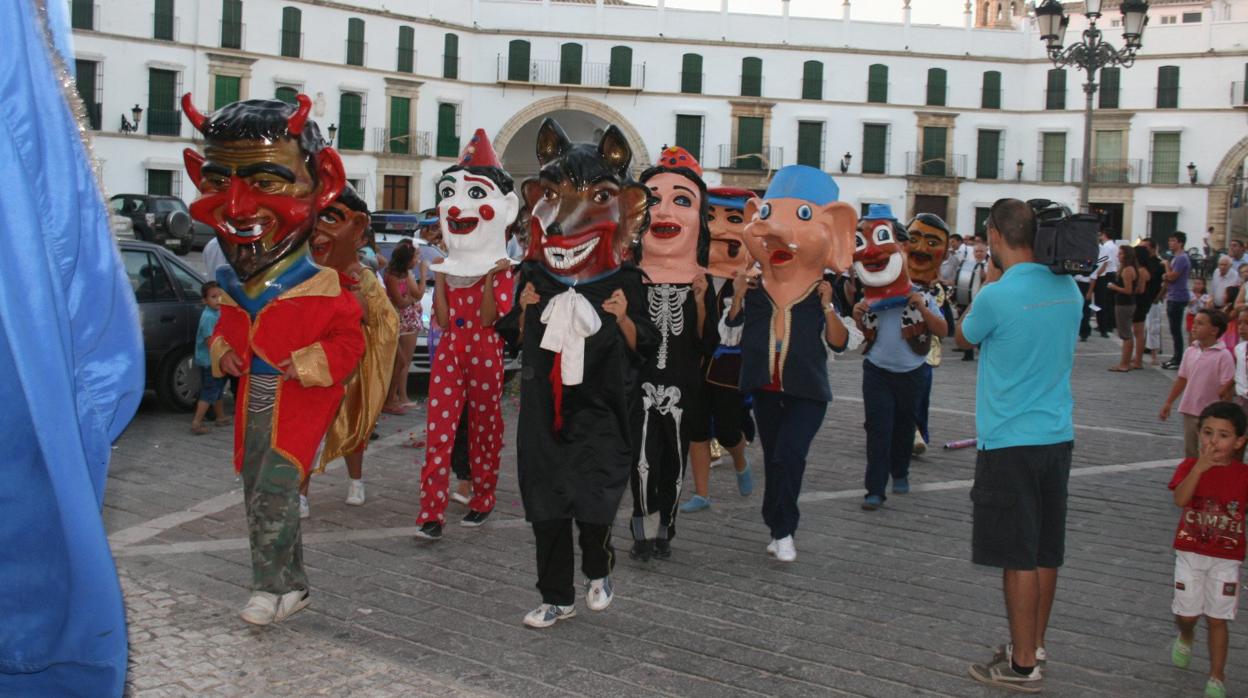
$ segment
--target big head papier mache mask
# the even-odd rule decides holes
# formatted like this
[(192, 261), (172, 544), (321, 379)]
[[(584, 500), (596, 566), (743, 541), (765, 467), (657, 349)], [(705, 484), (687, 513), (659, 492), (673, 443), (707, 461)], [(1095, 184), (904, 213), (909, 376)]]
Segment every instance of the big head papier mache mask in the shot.
[(743, 243), (747, 221), (744, 214), (745, 203), (757, 197), (749, 189), (730, 187), (721, 187), (708, 190), (708, 209), (707, 220), (711, 238), (708, 257), (708, 272), (718, 278), (731, 279), (739, 272), (747, 271), (754, 261)]
[(346, 185), (337, 199), (318, 214), (310, 244), (313, 259), (317, 264), (346, 274), (359, 268), (358, 250), (364, 246), (366, 233), (370, 220), (367, 205), (350, 185)]
[(507, 258), (506, 231), (519, 212), (519, 198), (515, 192), (512, 178), (503, 170), (483, 129), (477, 129), (457, 164), (445, 170), (435, 186), (438, 203), (439, 225), (447, 253), (446, 260), (430, 266), (436, 271), (458, 276), (476, 277), (486, 274), (501, 259)]
[(938, 280), (941, 265), (945, 258), (948, 250), (950, 233), (947, 224), (937, 215), (930, 213), (919, 213), (907, 226), (908, 242), (906, 246), (909, 276), (912, 281), (929, 286)]
[(865, 298), (872, 306), (892, 298), (908, 298), (911, 288), (905, 256), (906, 231), (892, 214), (891, 207), (883, 204), (872, 204), (860, 222), (855, 236), (854, 273), (863, 287)]
[(652, 283), (690, 283), (695, 276), (705, 273), (710, 237), (707, 221), (708, 203), (705, 184), (702, 179), (702, 168), (695, 158), (681, 147), (667, 147), (661, 153), (657, 164), (642, 173), (640, 180), (650, 191), (650, 221), (648, 229), (642, 234), (639, 255), (639, 265)]
[(746, 203), (744, 213), (749, 222), (746, 227), (744, 241), (749, 252), (760, 264), (764, 286), (777, 305), (787, 306), (807, 293), (822, 277), (825, 269), (842, 272), (850, 266), (856, 213), (851, 205), (837, 201), (839, 188), (828, 174), (810, 166), (794, 165), (779, 169), (762, 200), (752, 199)]
[(297, 95), (297, 106), (274, 100), (250, 100), (231, 103), (206, 116), (194, 108), (189, 92), (182, 97), (182, 107), (192, 125), (206, 137), (203, 156), (191, 148), (184, 150), (184, 161), (189, 175), (201, 194), (189, 207), (194, 218), (214, 228), (226, 259), (242, 281), (248, 281), (301, 248), (308, 241), (319, 212), (335, 201), (346, 181), (339, 154), (324, 144), (316, 124), (308, 119), (312, 101), (305, 95)]
[(521, 187), (530, 212), (530, 239), (526, 258), (538, 262), (554, 277), (567, 284), (583, 283), (603, 277), (617, 270), (648, 220), (647, 190), (628, 176), (631, 150), (622, 133), (613, 125), (607, 128), (598, 144), (573, 144), (555, 121), (547, 117), (538, 130), (537, 155), (541, 167), (538, 178), (526, 180)]

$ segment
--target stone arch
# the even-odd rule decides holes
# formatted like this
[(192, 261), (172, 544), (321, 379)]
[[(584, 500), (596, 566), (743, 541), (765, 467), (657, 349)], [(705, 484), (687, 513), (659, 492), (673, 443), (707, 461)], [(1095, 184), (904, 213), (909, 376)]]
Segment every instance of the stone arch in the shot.
[(1234, 177), (1248, 157), (1248, 137), (1245, 137), (1232, 146), (1223, 157), (1211, 178), (1207, 196), (1207, 212), (1206, 219), (1214, 231), (1210, 244), (1215, 245), (1214, 240), (1219, 241), (1222, 247), (1229, 246), (1234, 223), (1231, 219), (1231, 211), (1230, 207)]
[(505, 122), (493, 140), (494, 150), (502, 156), (506, 151), (512, 140), (523, 127), (534, 120), (557, 111), (579, 111), (599, 118), (610, 124), (614, 124), (623, 132), (632, 150), (632, 168), (637, 173), (651, 164), (649, 150), (637, 129), (620, 113), (602, 102), (583, 96), (570, 94), (540, 99), (522, 109)]

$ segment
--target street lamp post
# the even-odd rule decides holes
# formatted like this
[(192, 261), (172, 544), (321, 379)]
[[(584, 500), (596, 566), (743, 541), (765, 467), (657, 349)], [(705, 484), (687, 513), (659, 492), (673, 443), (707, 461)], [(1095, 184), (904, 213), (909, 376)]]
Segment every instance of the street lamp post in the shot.
[(1102, 0), (1085, 0), (1085, 14), (1089, 27), (1083, 31), (1081, 41), (1065, 48), (1062, 43), (1069, 20), (1059, 0), (1046, 0), (1035, 11), (1036, 20), (1050, 59), (1057, 68), (1072, 66), (1087, 73), (1087, 80), (1084, 85), (1085, 99), (1082, 175), (1079, 206), (1082, 213), (1089, 212), (1089, 185), (1091, 161), (1092, 115), (1093, 96), (1097, 90), (1096, 75), (1101, 68), (1119, 65), (1127, 69), (1134, 63), (1136, 51), (1142, 47), (1142, 35), (1148, 20), (1149, 3), (1145, 0), (1122, 0), (1121, 5), (1124, 47), (1118, 50), (1104, 41), (1095, 21), (1101, 16)]

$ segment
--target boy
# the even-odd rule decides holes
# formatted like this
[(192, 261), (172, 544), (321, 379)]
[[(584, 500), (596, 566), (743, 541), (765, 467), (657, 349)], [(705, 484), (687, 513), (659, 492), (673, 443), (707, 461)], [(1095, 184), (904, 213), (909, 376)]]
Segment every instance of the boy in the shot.
[(223, 293), (218, 283), (210, 280), (201, 287), (201, 297), (206, 306), (201, 314), (197, 332), (194, 357), (201, 376), (201, 389), (190, 431), (197, 436), (209, 433), (209, 429), (202, 424), (211, 403), (216, 416), (215, 421), (216, 426), (227, 426), (232, 422), (225, 414), (222, 396), (225, 379), (216, 377), (212, 373), (208, 340), (212, 334), (220, 314), (220, 306)]
[(1172, 663), (1181, 669), (1190, 665), (1195, 628), (1202, 615), (1207, 619), (1210, 659), (1210, 677), (1205, 688), (1205, 698), (1225, 698), (1226, 692), (1223, 684), (1228, 646), (1228, 621), (1234, 620), (1237, 608), (1240, 566), (1245, 557), (1245, 509), (1248, 505), (1248, 467), (1238, 457), (1248, 440), (1245, 436), (1248, 419), (1236, 404), (1220, 401), (1205, 407), (1199, 417), (1200, 457), (1186, 459), (1180, 463), (1169, 485), (1174, 492), (1174, 503), (1183, 508), (1174, 541), (1176, 553), (1173, 611), (1180, 632), (1172, 646)]
[(1173, 403), (1182, 392), (1183, 397), (1179, 404), (1179, 411), (1184, 417), (1185, 458), (1196, 458), (1199, 454), (1198, 417), (1205, 407), (1221, 398), (1229, 397), (1232, 393), (1235, 367), (1232, 355), (1218, 339), (1227, 327), (1226, 316), (1219, 311), (1203, 308), (1197, 314), (1191, 329), (1192, 344), (1184, 354), (1177, 377), (1159, 415), (1163, 421), (1169, 417)]

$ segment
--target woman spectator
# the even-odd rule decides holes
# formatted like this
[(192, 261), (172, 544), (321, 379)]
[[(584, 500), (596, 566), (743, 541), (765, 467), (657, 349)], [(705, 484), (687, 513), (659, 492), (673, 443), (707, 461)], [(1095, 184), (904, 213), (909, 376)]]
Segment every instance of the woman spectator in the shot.
[(1146, 343), (1145, 335), (1146, 331), (1145, 324), (1152, 305), (1152, 301), (1156, 298), (1160, 280), (1159, 276), (1155, 278), (1152, 271), (1151, 256), (1147, 247), (1141, 246), (1133, 249), (1137, 261), (1136, 268), (1138, 279), (1137, 288), (1139, 289), (1135, 297), (1135, 308), (1132, 318), (1132, 328), (1134, 340), (1134, 355), (1131, 365), (1131, 369), (1143, 369), (1142, 358)]
[(407, 381), (412, 357), (422, 325), (421, 301), (425, 291), (424, 270), (420, 268), (419, 279), (414, 278), (412, 273), (415, 257), (415, 249), (411, 241), (405, 240), (396, 246), (386, 267), (384, 278), (387, 295), (399, 314), (400, 324), (398, 343), (394, 364), (390, 393), (383, 411), (390, 414), (404, 414), (409, 400), (407, 393)]
[(1133, 320), (1135, 315), (1137, 295), (1144, 290), (1141, 281), (1134, 248), (1125, 245), (1118, 247), (1118, 270), (1115, 278), (1108, 283), (1106, 287), (1113, 295), (1115, 300), (1114, 315), (1116, 329), (1122, 342), (1120, 363), (1108, 370), (1114, 372), (1127, 372), (1131, 370), (1131, 364), (1134, 352)]

